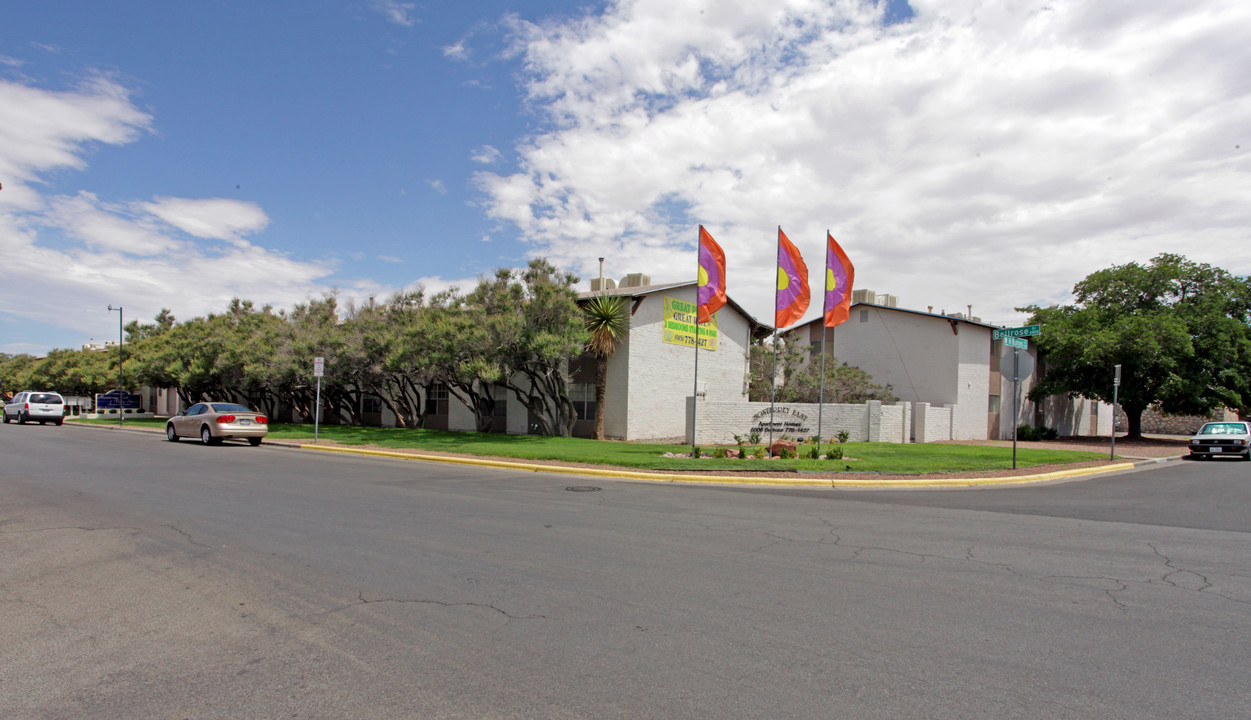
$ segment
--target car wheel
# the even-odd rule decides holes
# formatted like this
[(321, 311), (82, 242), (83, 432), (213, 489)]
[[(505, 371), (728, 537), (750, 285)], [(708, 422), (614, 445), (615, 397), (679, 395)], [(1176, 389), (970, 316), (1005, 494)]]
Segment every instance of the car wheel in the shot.
[(248, 443), (254, 447), (259, 446), (262, 442), (262, 438), (258, 437), (248, 438)]
[(18, 419), (18, 424), (20, 425), (24, 425), (26, 421), (26, 417), (24, 413), (19, 412)]
[(166, 437), (169, 442), (178, 442), (180, 438), (179, 437), (172, 423), (167, 423), (166, 430)]
[(55, 425), (59, 427), (63, 425), (63, 418), (62, 420), (58, 420), (54, 421)]
[(4, 412), (3, 418), (3, 422), (4, 424), (8, 424), (10, 422), (10, 418), (8, 414)]
[(210, 445), (214, 444), (214, 439), (208, 426), (202, 426), (200, 434), (201, 443), (205, 445)]

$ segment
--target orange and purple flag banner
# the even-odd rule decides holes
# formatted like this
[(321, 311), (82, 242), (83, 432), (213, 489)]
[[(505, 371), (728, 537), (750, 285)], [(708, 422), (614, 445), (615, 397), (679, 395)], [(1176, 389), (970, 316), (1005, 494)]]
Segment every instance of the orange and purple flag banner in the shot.
[(807, 269), (798, 249), (792, 244), (779, 227), (778, 238), (777, 288), (775, 310), (775, 327), (779, 329), (789, 326), (799, 320), (808, 309), (810, 300)]
[(720, 247), (701, 224), (699, 230), (699, 262), (697, 296), (697, 323), (709, 323), (712, 315), (727, 303), (725, 276), (725, 255)]
[(827, 253), (824, 310), (824, 326), (834, 327), (848, 320), (855, 273), (854, 266), (841, 247), (827, 230)]

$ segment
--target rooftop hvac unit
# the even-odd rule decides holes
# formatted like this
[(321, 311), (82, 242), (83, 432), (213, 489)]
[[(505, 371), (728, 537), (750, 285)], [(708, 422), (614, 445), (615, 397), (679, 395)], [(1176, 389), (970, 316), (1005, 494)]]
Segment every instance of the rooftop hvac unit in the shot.
[(591, 290), (593, 292), (599, 292), (605, 290), (611, 290), (617, 287), (616, 281), (611, 278), (603, 278), (603, 287), (600, 286), (601, 280), (600, 278), (592, 278), (590, 282)]
[(897, 307), (898, 297), (892, 294), (884, 294), (877, 295), (877, 302), (876, 304), (888, 307)]
[(640, 273), (629, 273), (621, 281), (619, 287), (642, 287), (651, 285), (650, 276)]
[(863, 289), (859, 290), (853, 290), (852, 297), (852, 301), (855, 303), (877, 304), (877, 294), (872, 290)]

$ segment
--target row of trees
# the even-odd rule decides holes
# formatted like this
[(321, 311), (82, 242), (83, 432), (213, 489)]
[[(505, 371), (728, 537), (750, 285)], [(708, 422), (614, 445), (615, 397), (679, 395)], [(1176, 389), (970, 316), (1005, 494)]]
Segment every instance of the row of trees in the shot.
[[(150, 323), (131, 322), (126, 328), (122, 385), (175, 388), (185, 404), (205, 398), (237, 398), (273, 415), (281, 407), (307, 419), (313, 415), (317, 387), (311, 371), (314, 356), (326, 358), (321, 395), (326, 417), (362, 424), (363, 397), (374, 396), (393, 412), (400, 427), (422, 426), (430, 389), (437, 382), (473, 411), (479, 429), (489, 428), (496, 407), (495, 385), (512, 392), (545, 434), (570, 435), (576, 417), (566, 384), (565, 362), (582, 351), (590, 336), (575, 291), (576, 277), (537, 259), (524, 270), (501, 269), (467, 294), (454, 289), (428, 297), (422, 291), (399, 293), (380, 303), (341, 307), (334, 296), (301, 304), (286, 312), (235, 298), (225, 312), (180, 322), (164, 310)], [(55, 388), (64, 393), (88, 395), (118, 386), (118, 352), (55, 350), (42, 359), (26, 356), (0, 358), (0, 386), (7, 388)]]

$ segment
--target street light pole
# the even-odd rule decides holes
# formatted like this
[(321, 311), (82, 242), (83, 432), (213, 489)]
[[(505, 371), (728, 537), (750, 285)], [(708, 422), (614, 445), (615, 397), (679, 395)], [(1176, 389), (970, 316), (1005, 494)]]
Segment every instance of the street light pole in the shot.
[(124, 325), (123, 320), (123, 307), (114, 308), (110, 303), (107, 310), (119, 312), (119, 383), (117, 396), (119, 415), (119, 424), (124, 426), (124, 404), (122, 396), (123, 390), (123, 363), (124, 359), (123, 348), (124, 341), (123, 332)]

